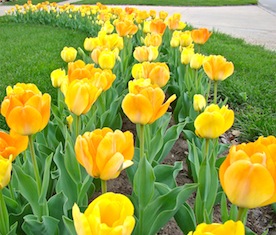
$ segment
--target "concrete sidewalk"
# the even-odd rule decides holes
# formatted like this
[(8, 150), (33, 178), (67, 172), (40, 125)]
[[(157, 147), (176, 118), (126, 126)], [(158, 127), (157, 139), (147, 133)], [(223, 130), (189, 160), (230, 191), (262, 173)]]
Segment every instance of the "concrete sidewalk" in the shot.
[[(276, 14), (273, 12), (268, 10), (260, 6), (251, 5), (247, 6), (238, 6), (216, 7), (179, 7), (145, 6), (132, 6), (144, 10), (154, 9), (158, 12), (162, 10), (167, 11), (170, 15), (174, 13), (180, 13), (182, 16), (181, 20), (196, 28), (205, 27), (212, 31), (215, 31), (228, 34), (234, 37), (243, 39), (249, 43), (263, 46), (267, 49), (276, 51)], [(10, 6), (0, 6), (0, 15), (4, 15), (5, 11), (11, 8)], [(70, 3), (74, 0), (69, 0), (58, 4)], [(119, 6), (123, 8), (126, 6)]]

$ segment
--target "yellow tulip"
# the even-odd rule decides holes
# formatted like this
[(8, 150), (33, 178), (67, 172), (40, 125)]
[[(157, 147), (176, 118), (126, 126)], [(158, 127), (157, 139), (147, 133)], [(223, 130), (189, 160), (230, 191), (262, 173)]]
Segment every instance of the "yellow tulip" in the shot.
[(61, 87), (62, 83), (67, 79), (65, 70), (63, 69), (57, 69), (53, 71), (52, 71), (50, 76), (51, 78), (51, 80), (53, 87), (57, 88)]
[(6, 186), (7, 186), (10, 181), (12, 166), (12, 156), (11, 156), (7, 159), (8, 158), (3, 158), (0, 154), (0, 190), (1, 190)]
[(114, 25), (110, 23), (109, 19), (108, 21), (105, 22), (101, 30), (105, 31), (106, 33), (111, 34), (114, 30)]
[(162, 43), (162, 36), (160, 34), (156, 33), (148, 33), (144, 39), (144, 42), (145, 46), (150, 46), (159, 47)]
[(180, 36), (179, 34), (180, 46), (183, 47), (187, 47), (191, 45), (192, 45), (193, 40), (191, 35), (191, 31), (183, 31), (185, 32), (181, 32)]
[(17, 83), (13, 88), (9, 86), (7, 89), (7, 95), (1, 105), (1, 113), (6, 119), (8, 126), (14, 131), (20, 135), (31, 135), (36, 133), (40, 131), (45, 128), (48, 123), (50, 116), (50, 107), (51, 99), (50, 95), (46, 93), (42, 95), (36, 86), (37, 85), (31, 84)]
[(116, 61), (116, 57), (114, 53), (110, 50), (104, 50), (99, 54), (98, 61), (98, 62), (101, 68), (104, 69), (113, 69), (113, 68), (115, 65)]
[(64, 47), (62, 51), (61, 52), (61, 57), (64, 61), (68, 63), (69, 62), (73, 62), (76, 58), (77, 54), (77, 50), (75, 48), (71, 47)]
[(193, 233), (192, 231), (187, 234), (189, 235), (219, 235), (223, 234), (232, 235), (245, 235), (245, 229), (243, 223), (240, 221), (235, 222), (231, 220), (229, 220), (224, 223), (224, 224), (215, 223), (209, 224), (204, 223), (200, 224), (197, 226), (195, 231)]
[(164, 11), (160, 11), (159, 14), (159, 18), (163, 20), (165, 20), (167, 18), (168, 14), (168, 12)]
[[(122, 104), (122, 108), (125, 114), (127, 115), (131, 122), (138, 124), (151, 124), (166, 113), (171, 103), (176, 99), (176, 95), (172, 95), (165, 103), (163, 103), (165, 99), (165, 95), (162, 89), (157, 86), (152, 85), (144, 87), (139, 87), (140, 79), (132, 81), (128, 82), (137, 84), (138, 88), (132, 89), (136, 93), (128, 93), (124, 98)], [(128, 85), (131, 87), (136, 85)]]
[(180, 46), (180, 42), (179, 37), (172, 36), (171, 40), (170, 41), (170, 46), (174, 48), (179, 47)]
[(206, 106), (206, 101), (204, 96), (200, 94), (195, 94), (193, 98), (193, 104), (194, 110), (199, 112), (203, 110)]
[(194, 43), (199, 44), (205, 44), (209, 38), (212, 34), (212, 32), (208, 32), (210, 31), (206, 28), (198, 28), (200, 29), (195, 29), (191, 31), (191, 35), (194, 42)]
[(79, 207), (75, 203), (72, 210), (74, 224), (76, 231), (78, 235), (92, 235), (96, 234), (123, 235), (131, 235), (135, 225), (134, 212), (134, 207), (132, 203), (125, 195), (109, 192), (99, 196), (91, 202), (85, 212), (81, 214)]
[(181, 53), (181, 63), (185, 65), (189, 64), (191, 60), (191, 59), (195, 53), (194, 52), (194, 48), (192, 47), (186, 47), (188, 48), (183, 48), (182, 52)]
[(150, 47), (144, 46), (138, 46), (140, 47), (136, 47), (133, 53), (134, 58), (138, 61), (141, 62), (147, 61), (151, 61), (155, 60), (158, 56), (158, 49), (157, 47), (149, 46)]
[(75, 145), (75, 150), (77, 159), (80, 164), (86, 169), (87, 173), (95, 178), (99, 178), (103, 180), (108, 180), (112, 179), (117, 178), (122, 170), (132, 165), (133, 164), (132, 160), (134, 153), (134, 144), (133, 135), (130, 131), (123, 132), (119, 130), (115, 130), (114, 132), (109, 128), (104, 128), (102, 129), (97, 129), (92, 132), (87, 132), (84, 134), (78, 136)]
[(275, 156), (276, 150), (276, 142), (266, 145), (267, 139), (263, 140), (261, 139), (265, 137), (263, 137), (254, 142), (240, 144), (236, 146), (232, 146), (229, 151), (229, 153), (219, 169), (219, 176), (221, 183), (223, 189), (231, 203), (243, 208), (255, 208), (265, 206), (276, 202), (276, 160)]
[(84, 49), (88, 51), (92, 51), (93, 50), (98, 46), (99, 46), (99, 42), (100, 43), (98, 38), (87, 37), (89, 38), (85, 38), (84, 43)]
[(210, 104), (204, 111), (204, 112), (197, 116), (197, 117), (194, 123), (195, 129), (196, 134), (200, 137), (203, 138), (216, 138), (223, 134), (224, 133), (229, 129), (230, 129), (234, 122), (234, 114), (233, 110), (228, 109), (228, 106), (222, 106), (222, 108), (215, 104)]
[(102, 89), (97, 87), (93, 85), (92, 81), (86, 78), (80, 80), (79, 79), (75, 80), (68, 85), (67, 90), (65, 94), (65, 102), (67, 106), (70, 111), (78, 116), (82, 114), (86, 114), (102, 92)]
[(4, 158), (9, 159), (10, 156), (12, 156), (12, 161), (22, 152), (26, 150), (28, 146), (28, 137), (19, 135), (12, 130), (11, 129), (10, 134), (9, 134), (3, 131), (0, 131), (0, 155)]
[(200, 69), (205, 59), (205, 56), (201, 54), (197, 53), (196, 53), (192, 55), (191, 58), (190, 63), (190, 67), (193, 69)]
[(224, 80), (228, 77), (232, 75), (234, 71), (234, 66), (232, 62), (227, 62), (225, 58), (223, 56), (217, 55), (210, 55), (203, 64), (203, 68), (205, 72), (210, 79), (215, 81)]
[(102, 89), (104, 91), (108, 90), (112, 85), (112, 84), (116, 78), (116, 75), (111, 72), (113, 71), (105, 69), (100, 72), (95, 73), (91, 80), (94, 86), (95, 86)]

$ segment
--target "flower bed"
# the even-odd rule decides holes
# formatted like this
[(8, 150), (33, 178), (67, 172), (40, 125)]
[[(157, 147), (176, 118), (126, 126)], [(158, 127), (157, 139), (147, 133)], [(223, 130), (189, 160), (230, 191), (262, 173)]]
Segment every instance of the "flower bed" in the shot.
[[(35, 84), (20, 83), (8, 87), (6, 96), (1, 104), (1, 113), (5, 118), (10, 130), (1, 132), (1, 172), (0, 177), (1, 234), (32, 234), (39, 233), (50, 234), (157, 234), (173, 217), (183, 234), (200, 234), (207, 231), (213, 234), (254, 234), (245, 224), (248, 209), (266, 206), (276, 202), (276, 140), (275, 136), (261, 137), (255, 142), (229, 146), (218, 141), (220, 136), (230, 129), (234, 121), (234, 113), (217, 93), (219, 83), (231, 76), (234, 71), (234, 65), (221, 55), (200, 55), (200, 49), (213, 34), (205, 28), (186, 30), (186, 24), (181, 21), (179, 13), (169, 16), (166, 12), (144, 11), (129, 7), (125, 9), (101, 5), (76, 7), (69, 5), (60, 6), (46, 2), (35, 6), (29, 3), (8, 12), (10, 19), (20, 22), (38, 22), (84, 30), (90, 34), (79, 48), (65, 47), (61, 50), (61, 57), (66, 63), (65, 68), (57, 68), (50, 75), (53, 86), (57, 88), (57, 102), (53, 103), (49, 94), (42, 94)], [(186, 161), (175, 161), (172, 165), (163, 162), (181, 135), (188, 143), (188, 155)], [(117, 179), (123, 170), (126, 174), (132, 193), (126, 194), (109, 192), (108, 181)], [(176, 179), (184, 163), (192, 182), (178, 185)], [(135, 131), (121, 130), (126, 119), (135, 125)], [(214, 223), (214, 206), (219, 207), (221, 218)], [(188, 203), (193, 194), (195, 201)], [(227, 156), (222, 155), (229, 149)]]

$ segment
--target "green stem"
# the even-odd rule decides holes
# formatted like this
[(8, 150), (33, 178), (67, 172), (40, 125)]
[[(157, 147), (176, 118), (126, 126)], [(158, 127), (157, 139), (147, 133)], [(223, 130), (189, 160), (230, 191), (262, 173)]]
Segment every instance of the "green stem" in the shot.
[(35, 178), (36, 179), (38, 195), (40, 196), (41, 190), (41, 180), (38, 167), (37, 163), (36, 158), (34, 147), (33, 135), (29, 135), (28, 138), (29, 136), (29, 147), (32, 161), (34, 170)]
[[(144, 152), (145, 137), (144, 136), (145, 126), (143, 124), (139, 124), (140, 132), (140, 162), (142, 158), (143, 159), (145, 155)], [(143, 206), (139, 204), (139, 234), (142, 234), (143, 228), (143, 223), (142, 223), (144, 215), (144, 208)]]
[(205, 150), (204, 159), (207, 159), (205, 160), (209, 161), (209, 147), (210, 139), (206, 138), (205, 146)]
[(141, 124), (139, 125), (140, 129), (140, 158), (141, 160), (144, 156), (144, 143), (145, 145), (144, 141), (145, 143), (144, 138), (144, 132), (145, 126)]
[(77, 139), (78, 134), (79, 136), (80, 130), (80, 120), (81, 122), (80, 116), (76, 115), (76, 120), (75, 127), (76, 135), (75, 135)]
[(101, 188), (102, 194), (106, 193), (107, 191), (107, 181), (106, 180), (102, 180), (101, 178)]
[(211, 83), (212, 81), (213, 80), (209, 79), (207, 91), (206, 96), (205, 98), (207, 103), (208, 103), (209, 96), (211, 87)]
[(198, 77), (198, 69), (196, 69), (195, 72), (195, 89), (196, 89), (194, 93), (195, 94), (199, 93), (198, 88), (199, 84)]
[(9, 230), (9, 217), (5, 202), (3, 197), (2, 190), (0, 190), (0, 233), (3, 234), (8, 234)]
[(236, 221), (240, 221), (239, 220), (243, 222), (243, 224), (247, 224), (246, 223), (248, 208), (244, 208), (240, 207), (239, 206), (238, 213)]
[(217, 91), (218, 85), (218, 81), (214, 81), (214, 104), (218, 103), (217, 102)]

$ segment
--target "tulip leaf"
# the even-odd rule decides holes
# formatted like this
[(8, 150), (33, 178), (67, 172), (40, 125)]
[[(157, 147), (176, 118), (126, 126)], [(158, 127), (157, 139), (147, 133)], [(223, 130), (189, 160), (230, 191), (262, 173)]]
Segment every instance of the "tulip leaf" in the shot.
[(185, 122), (181, 123), (177, 123), (179, 124), (173, 126), (168, 129), (163, 137), (164, 144), (159, 153), (157, 154), (158, 158), (159, 159), (155, 158), (156, 161), (160, 163), (161, 162), (162, 162), (172, 148), (179, 136), (183, 129), (186, 124)]
[(44, 167), (44, 173), (42, 185), (41, 192), (39, 199), (39, 203), (44, 203), (44, 202), (46, 199), (49, 183), (50, 175), (50, 169), (52, 161), (52, 156), (54, 155), (51, 155), (53, 154), (49, 155), (46, 159)]
[(142, 159), (141, 157), (139, 164), (138, 163), (138, 168), (134, 177), (133, 189), (136, 196), (138, 197), (139, 207), (145, 208), (150, 201), (154, 193), (154, 185), (155, 177), (153, 169), (151, 165), (146, 158), (147, 157), (143, 157)]
[(181, 230), (184, 234), (188, 234), (190, 231), (194, 231), (196, 227), (196, 220), (195, 215), (193, 210), (189, 205), (189, 204), (185, 202), (179, 209), (175, 215), (174, 218)]
[(157, 233), (175, 214), (183, 204), (190, 196), (194, 192), (197, 187), (197, 184), (185, 184), (187, 185), (177, 187), (171, 190), (167, 193), (159, 196), (150, 202), (145, 209), (144, 213), (145, 217), (144, 218), (143, 225), (144, 229), (143, 234), (153, 235)]
[(24, 217), (25, 221), (22, 226), (22, 228), (26, 234), (31, 235), (36, 235), (38, 234), (43, 235), (47, 235), (51, 234), (54, 235), (58, 235), (58, 226), (59, 220), (56, 219), (50, 216), (42, 216), (42, 221), (39, 220), (36, 216), (32, 215), (28, 215)]
[(65, 228), (65, 226), (62, 220), (62, 218), (63, 216), (68, 214), (67, 209), (66, 211), (65, 205), (68, 199), (67, 198), (62, 192), (59, 193), (54, 195), (49, 199), (48, 204), (49, 211), (49, 215), (59, 220), (59, 225), (58, 223), (59, 231), (59, 235), (64, 234)]
[(78, 194), (78, 200), (77, 200), (79, 205), (81, 206), (83, 205), (87, 205), (88, 201), (87, 193), (91, 187), (92, 194), (95, 190), (95, 185), (92, 183), (93, 179), (90, 175), (87, 174), (85, 179), (84, 180), (81, 184), (80, 186), (80, 190)]
[(66, 235), (64, 234), (71, 235), (76, 235), (76, 233), (74, 225), (73, 220), (72, 220), (67, 217), (63, 216), (62, 219), (63, 217), (63, 221), (66, 227), (67, 233), (63, 234)]
[(230, 219), (229, 216), (229, 214), (227, 204), (227, 199), (225, 193), (221, 192), (221, 201), (220, 206), (221, 214), (221, 218), (223, 223)]
[(56, 186), (56, 192), (58, 193), (63, 192), (64, 194), (68, 199), (66, 203), (66, 210), (67, 210), (71, 209), (74, 203), (77, 202), (78, 194), (78, 190), (77, 186), (75, 182), (71, 177), (67, 170), (65, 163), (66, 159), (65, 159), (68, 155), (65, 156), (62, 152), (62, 147), (60, 143), (54, 155), (53, 159), (56, 164), (58, 168), (58, 175), (59, 175)]
[(34, 215), (40, 215), (41, 211), (41, 209), (39, 203), (39, 197), (37, 189), (37, 185), (35, 181), (32, 177), (28, 175), (19, 167), (15, 164), (14, 163), (13, 170), (13, 176), (17, 179), (18, 183), (18, 189), (19, 191), (23, 196), (30, 204), (32, 208)]
[(17, 230), (18, 222), (15, 222), (11, 227), (10, 225), (10, 229), (9, 232), (5, 235), (17, 235)]
[(173, 166), (169, 165), (160, 164), (154, 167), (154, 173), (156, 177), (156, 182), (159, 182), (163, 183), (167, 185), (171, 188), (173, 188), (177, 186), (176, 181), (176, 177), (178, 174), (183, 168), (182, 162), (175, 162)]

